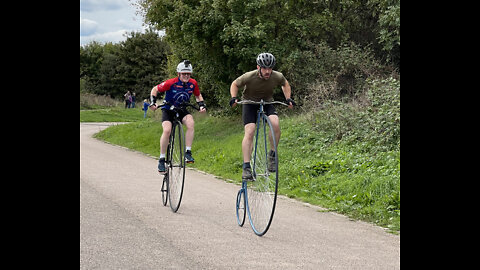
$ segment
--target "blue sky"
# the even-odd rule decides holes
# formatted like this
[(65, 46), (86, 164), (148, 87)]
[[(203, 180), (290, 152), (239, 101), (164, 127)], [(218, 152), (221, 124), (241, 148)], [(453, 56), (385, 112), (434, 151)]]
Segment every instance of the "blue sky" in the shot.
[(141, 15), (136, 15), (137, 8), (134, 6), (135, 0), (80, 0), (80, 45), (84, 45), (94, 40), (102, 43), (109, 42), (117, 43), (126, 39), (123, 35), (132, 31), (139, 31), (144, 32), (143, 19)]

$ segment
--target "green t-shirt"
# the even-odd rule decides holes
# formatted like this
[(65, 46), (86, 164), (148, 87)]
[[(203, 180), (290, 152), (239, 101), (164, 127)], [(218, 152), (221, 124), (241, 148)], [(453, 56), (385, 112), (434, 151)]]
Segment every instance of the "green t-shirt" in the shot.
[(259, 100), (263, 99), (265, 101), (273, 101), (273, 91), (275, 87), (280, 85), (284, 87), (286, 80), (282, 73), (276, 71), (272, 71), (270, 78), (266, 80), (258, 76), (258, 70), (253, 70), (242, 75), (236, 79), (236, 84), (239, 88), (239, 89), (243, 88), (242, 97), (243, 100), (261, 101)]

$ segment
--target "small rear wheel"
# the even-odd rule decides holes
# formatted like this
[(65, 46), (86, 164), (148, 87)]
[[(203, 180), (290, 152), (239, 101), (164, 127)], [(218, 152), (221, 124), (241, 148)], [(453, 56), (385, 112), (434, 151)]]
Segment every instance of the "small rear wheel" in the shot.
[(237, 222), (239, 226), (243, 226), (245, 221), (246, 214), (245, 203), (245, 193), (243, 189), (239, 190), (239, 191), (237, 195), (236, 204), (236, 210)]
[(164, 177), (161, 190), (162, 194), (162, 202), (164, 206), (166, 206), (168, 197), (168, 172)]

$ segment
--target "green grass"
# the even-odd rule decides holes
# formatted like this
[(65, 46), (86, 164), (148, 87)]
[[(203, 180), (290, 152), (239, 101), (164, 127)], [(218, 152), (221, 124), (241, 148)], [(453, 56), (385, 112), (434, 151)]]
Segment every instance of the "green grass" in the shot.
[(159, 139), (162, 133), (162, 128), (160, 123), (149, 120), (133, 122), (122, 125), (118, 125), (112, 126), (94, 135), (94, 137), (107, 141), (114, 144), (119, 145), (145, 153), (155, 157), (159, 157)]
[[(394, 232), (400, 230), (400, 154), (398, 149), (387, 150), (371, 141), (353, 140), (346, 137), (342, 140), (334, 140), (336, 130), (316, 130), (311, 117), (303, 116), (285, 116), (281, 117), (282, 136), (279, 147), (279, 170), (280, 174), (279, 193), (284, 195), (327, 208), (354, 218), (371, 222), (387, 228)], [(192, 166), (201, 170), (238, 183), (241, 181), (242, 162), (241, 143), (243, 136), (243, 127), (240, 117), (214, 117), (195, 114), (195, 139), (192, 150), (196, 161)], [(109, 142), (131, 148), (158, 157), (159, 151), (159, 140), (162, 130), (158, 120), (147, 119), (123, 125), (112, 126), (97, 134), (96, 137)]]
[[(80, 122), (125, 122), (142, 121), (144, 113), (139, 107), (127, 109), (124, 109), (123, 105), (119, 106), (113, 107), (105, 107), (97, 109), (84, 110), (80, 110)], [(149, 115), (153, 112), (149, 111), (148, 110), (147, 115)]]
[(221, 177), (227, 179), (240, 183), (241, 179), (242, 167), (243, 161), (241, 149), (241, 143), (243, 136), (243, 125), (240, 118), (227, 118), (207, 116), (196, 120), (195, 129), (195, 140), (192, 149), (195, 159), (200, 162), (195, 162), (194, 166), (199, 169)]
[(332, 140), (336, 132), (325, 130), (321, 131), (315, 130), (309, 117), (297, 117), (286, 118), (281, 122), (282, 128), (282, 138), (278, 149), (280, 160), (279, 169), (282, 174), (282, 178), (279, 184), (280, 193), (295, 198), (299, 198), (309, 203), (322, 206), (357, 219), (365, 220), (388, 228), (394, 231), (400, 231), (400, 150), (383, 151), (372, 142), (360, 141), (349, 141), (347, 137), (342, 140)]

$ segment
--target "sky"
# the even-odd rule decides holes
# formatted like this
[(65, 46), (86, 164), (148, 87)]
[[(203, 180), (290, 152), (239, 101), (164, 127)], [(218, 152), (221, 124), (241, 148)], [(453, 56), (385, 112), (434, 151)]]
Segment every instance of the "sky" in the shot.
[(143, 22), (143, 17), (140, 15), (136, 15), (137, 8), (133, 5), (136, 0), (80, 0), (80, 45), (84, 45), (89, 43), (94, 40), (102, 43), (111, 42), (116, 43), (127, 39), (123, 35), (132, 31), (145, 32), (144, 29), (148, 26), (142, 26)]

